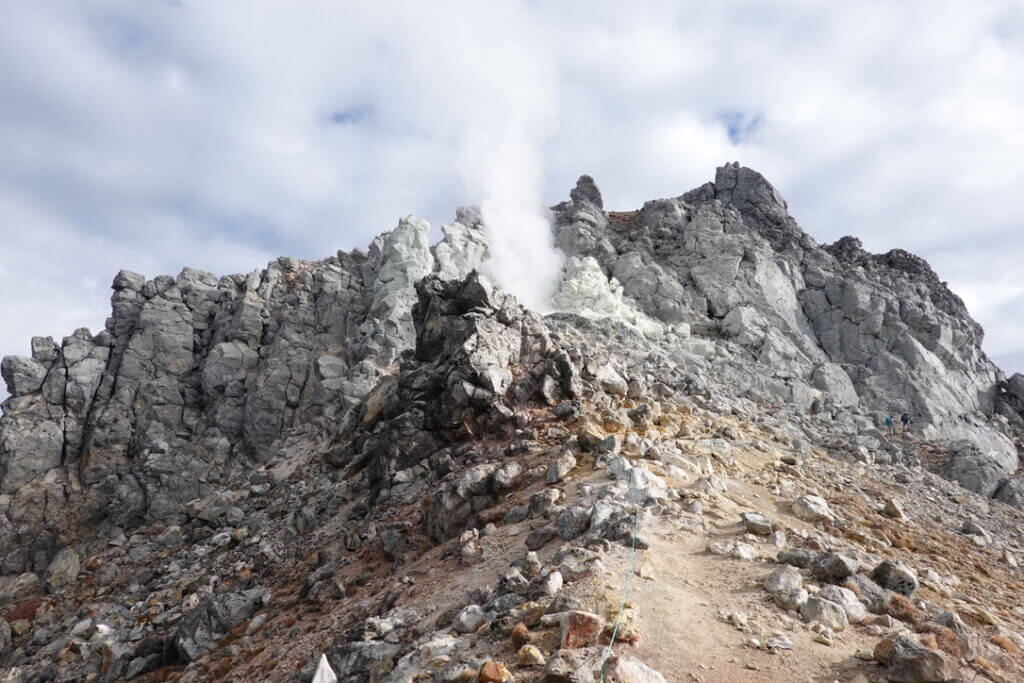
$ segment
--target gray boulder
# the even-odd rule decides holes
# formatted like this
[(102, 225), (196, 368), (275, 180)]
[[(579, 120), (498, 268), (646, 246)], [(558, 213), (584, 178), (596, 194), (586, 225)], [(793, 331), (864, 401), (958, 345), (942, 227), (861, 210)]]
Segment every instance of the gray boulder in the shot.
[(239, 592), (227, 592), (206, 599), (182, 618), (170, 641), (170, 646), (176, 659), (183, 662), (191, 662), (209, 650), (232, 629), (245, 621), (269, 602), (270, 591), (264, 588), (256, 588)]
[(0, 363), (0, 374), (6, 384), (8, 392), (15, 397), (23, 396), (40, 390), (47, 373), (47, 368), (35, 359), (21, 356), (7, 356)]

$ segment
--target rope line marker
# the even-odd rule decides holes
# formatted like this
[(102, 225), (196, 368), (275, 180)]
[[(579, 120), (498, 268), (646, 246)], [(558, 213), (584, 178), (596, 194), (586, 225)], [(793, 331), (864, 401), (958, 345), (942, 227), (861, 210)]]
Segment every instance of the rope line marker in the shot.
[(630, 588), (632, 577), (635, 571), (636, 543), (638, 531), (638, 521), (639, 507), (634, 507), (630, 557), (628, 565), (620, 604), (609, 642), (604, 651), (600, 664), (601, 683), (605, 682), (604, 669), (607, 661), (611, 655), (613, 646), (621, 623)]

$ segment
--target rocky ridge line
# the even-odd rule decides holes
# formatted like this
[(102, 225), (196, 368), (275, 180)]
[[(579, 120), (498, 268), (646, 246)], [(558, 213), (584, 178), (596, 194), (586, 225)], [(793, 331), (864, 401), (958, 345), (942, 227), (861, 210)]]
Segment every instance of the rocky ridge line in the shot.
[[(262, 272), (219, 279), (187, 268), (177, 279), (120, 273), (114, 283), (113, 316), (98, 336), (80, 330), (60, 344), (35, 338), (32, 358), (5, 358), (2, 373), (11, 393), (0, 419), (0, 540), (7, 621), (48, 597), (35, 633), (20, 632), (16, 657), (32, 659), (64, 618), (51, 599), (108, 587), (121, 570), (107, 548), (136, 547), (134, 562), (164, 552), (153, 571), (122, 576), (120, 586), (159, 595), (143, 625), (100, 639), (111, 662), (103, 676), (196, 662), (273, 598), (263, 583), (283, 580), (300, 547), (291, 535), (318, 534), (317, 567), (334, 566), (345, 553), (371, 547), (399, 566), (454, 538), (470, 564), (487, 524), (511, 524), (524, 509), (495, 516), (508, 495), (547, 482), (525, 506), (526, 518), (553, 519), (526, 535), (527, 548), (589, 532), (582, 546), (630, 541), (628, 510), (678, 499), (678, 488), (620, 458), (669, 448), (660, 436), (643, 434), (670, 413), (649, 398), (686, 402), (711, 415), (778, 413), (778, 436), (806, 457), (814, 449), (870, 462), (932, 465), (976, 492), (1019, 504), (1015, 430), (1021, 423), (1021, 376), (1006, 379), (980, 351), (981, 331), (925, 263), (900, 254), (865, 257), (849, 239), (821, 249), (794, 222), (777, 192), (757, 172), (731, 165), (720, 169), (715, 181), (675, 199), (650, 201), (637, 213), (607, 214), (593, 180), (583, 176), (567, 202), (554, 207), (554, 236), (568, 259), (556, 300), (573, 314), (533, 315), (474, 271), (486, 256), (486, 237), (477, 213), (463, 209), (435, 248), (426, 243), (427, 224), (410, 217), (374, 241), (368, 252), (343, 253), (316, 263), (281, 258)], [(604, 508), (588, 499), (563, 507), (546, 492), (578, 464), (582, 453), (613, 473), (618, 485), (603, 489)], [(232, 587), (201, 583), (233, 572), (192, 575), (184, 568), (204, 554), (245, 558)], [(913, 448), (878, 429), (882, 414), (912, 411), (921, 442)], [(303, 595), (347, 594), (356, 575), (336, 580), (330, 571), (303, 588)], [(552, 417), (570, 424), (585, 417), (614, 430), (569, 431), (547, 423)], [(363, 606), (386, 617), (389, 598), (375, 591), (377, 604)], [(115, 608), (103, 608), (107, 622), (126, 621)], [(288, 502), (265, 500), (272, 488)], [(348, 660), (331, 655), (336, 671)]]

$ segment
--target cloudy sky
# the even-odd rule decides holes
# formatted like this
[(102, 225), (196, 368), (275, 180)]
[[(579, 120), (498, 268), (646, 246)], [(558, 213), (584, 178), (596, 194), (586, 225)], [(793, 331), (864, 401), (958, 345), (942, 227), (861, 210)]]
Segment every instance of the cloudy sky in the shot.
[(0, 23), (0, 354), (27, 353), (31, 334), (63, 336), (81, 325), (100, 330), (108, 311), (110, 281), (119, 268), (176, 275), (185, 264), (222, 274), (254, 270), (280, 254), (316, 258), (359, 246), (412, 212), (438, 226), (453, 219), (455, 206), (480, 202), (503, 187), (521, 201), (551, 204), (563, 199), (581, 172), (595, 176), (609, 209), (633, 209), (649, 198), (677, 195), (714, 177), (715, 166), (734, 159), (763, 172), (788, 200), (792, 214), (821, 243), (855, 233), (872, 252), (898, 247), (922, 254), (965, 301), (987, 330), (986, 349), (1004, 369), (1024, 371), (1024, 14), (1020, 1), (829, 3), (812, 0), (682, 3), (565, 2), (322, 2), (198, 0), (37, 0), (2, 3)]

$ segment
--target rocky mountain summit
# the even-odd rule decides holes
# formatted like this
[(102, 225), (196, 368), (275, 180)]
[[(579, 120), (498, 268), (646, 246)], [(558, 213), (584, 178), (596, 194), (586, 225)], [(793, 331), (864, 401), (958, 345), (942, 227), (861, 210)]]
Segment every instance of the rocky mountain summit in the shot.
[[(1024, 484), (1017, 467), (1024, 430), (1024, 375), (1005, 376), (981, 351), (982, 329), (923, 259), (899, 250), (870, 255), (853, 236), (820, 246), (796, 224), (779, 193), (757, 171), (727, 163), (711, 183), (631, 212), (607, 212), (593, 179), (582, 176), (566, 201), (552, 208), (553, 242), (566, 259), (550, 313), (529, 311), (486, 277), (489, 239), (479, 211), (464, 207), (432, 247), (426, 222), (409, 216), (368, 247), (313, 262), (281, 257), (261, 271), (219, 278), (187, 267), (176, 278), (120, 272), (113, 281), (112, 314), (99, 334), (82, 329), (61, 340), (33, 337), (30, 356), (7, 356), (0, 367), (8, 389), (0, 431), (0, 680), (580, 681), (789, 680), (836, 680), (1018, 680), (1024, 673), (1024, 614), (1004, 593), (1016, 584)], [(650, 621), (676, 599), (689, 601), (708, 656), (734, 648), (768, 660), (739, 664), (735, 653), (711, 665), (665, 641), (665, 633), (687, 638), (671, 615)], [(757, 586), (741, 600), (727, 581), (673, 575), (665, 558), (709, 578), (726, 562), (735, 586)], [(720, 598), (736, 609), (700, 610)]]

